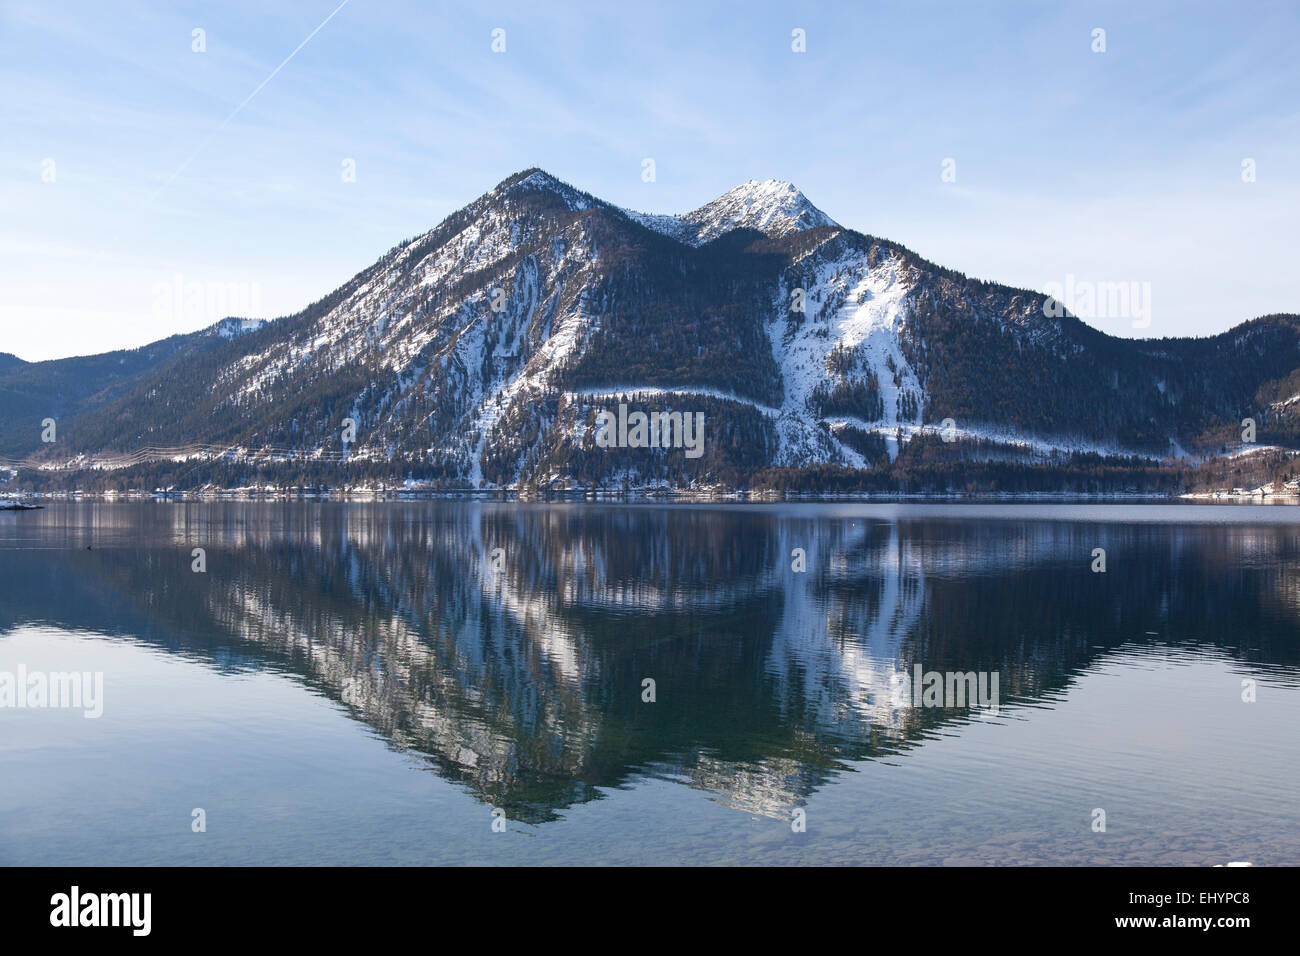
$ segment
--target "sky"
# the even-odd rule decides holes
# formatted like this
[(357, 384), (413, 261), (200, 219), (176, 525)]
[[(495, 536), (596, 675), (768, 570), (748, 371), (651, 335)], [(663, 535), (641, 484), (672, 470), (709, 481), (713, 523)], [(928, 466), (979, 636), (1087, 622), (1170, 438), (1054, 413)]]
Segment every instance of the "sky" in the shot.
[[(977, 2), (461, 4), (369, 0), (176, 2), (0, 0), (0, 349), (30, 361), (134, 347), (235, 314), (274, 319), (319, 299), (404, 239), (423, 233), (515, 171), (535, 166), (617, 205), (655, 213), (687, 212), (747, 179), (787, 179), (841, 225), (901, 243), (929, 260), (968, 275), (1046, 292), (1119, 283), (1142, 308), (1078, 313), (1108, 334), (1149, 337), (1215, 334), (1263, 313), (1300, 312), (1300, 273), (1295, 258), (1300, 191), (1300, 3), (981, 3)], [(494, 30), (504, 30), (504, 51), (494, 51)]]

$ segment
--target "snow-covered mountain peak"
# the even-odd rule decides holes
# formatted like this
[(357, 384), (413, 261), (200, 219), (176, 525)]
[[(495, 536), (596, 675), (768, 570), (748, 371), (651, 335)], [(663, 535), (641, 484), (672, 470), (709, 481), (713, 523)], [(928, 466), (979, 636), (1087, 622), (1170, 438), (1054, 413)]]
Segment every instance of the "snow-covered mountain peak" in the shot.
[(762, 181), (750, 180), (733, 188), (709, 203), (683, 215), (647, 214), (624, 209), (624, 213), (643, 226), (687, 244), (699, 246), (735, 229), (745, 228), (758, 230), (773, 238), (778, 238), (801, 230), (838, 224), (814, 205), (790, 182), (770, 179)]
[(525, 191), (548, 192), (561, 198), (571, 209), (578, 210), (589, 208), (593, 203), (590, 197), (538, 168), (533, 168), (522, 173), (498, 187), (501, 194), (507, 196)]
[(697, 241), (706, 242), (734, 229), (747, 228), (759, 230), (772, 237), (780, 237), (796, 231), (818, 227), (837, 225), (832, 219), (816, 207), (792, 183), (773, 179), (761, 181), (750, 180), (735, 187), (711, 202), (683, 216), (684, 220), (696, 226)]

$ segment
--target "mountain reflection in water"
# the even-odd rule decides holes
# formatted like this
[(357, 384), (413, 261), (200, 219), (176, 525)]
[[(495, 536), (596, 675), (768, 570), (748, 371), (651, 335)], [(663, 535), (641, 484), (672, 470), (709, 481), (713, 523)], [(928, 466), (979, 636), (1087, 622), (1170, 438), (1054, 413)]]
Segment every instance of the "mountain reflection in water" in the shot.
[[(227, 672), (270, 670), (290, 675), (334, 700), (389, 741), (514, 819), (539, 824), (636, 776), (656, 776), (702, 788), (751, 813), (783, 817), (856, 761), (896, 759), (973, 719), (1005, 720), (1028, 708), (1054, 707), (1078, 677), (1122, 649), (1227, 659), (1261, 682), (1295, 688), (1300, 657), (1300, 550), (1294, 524), (1044, 520), (1040, 517), (966, 519), (959, 510), (869, 507), (722, 507), (434, 502), (362, 504), (260, 503), (65, 505), (20, 517), (23, 524), (0, 531), (0, 634), (26, 622), (116, 632)], [(908, 707), (916, 665), (927, 670), (998, 673), (1001, 710)], [(1106, 548), (1108, 572), (1090, 572), (1091, 552)], [(206, 548), (207, 573), (190, 570), (193, 547)], [(791, 571), (795, 548), (806, 552), (807, 572)], [(655, 702), (641, 699), (645, 678), (655, 681)], [(489, 557), (499, 547), (505, 554), (497, 571)]]

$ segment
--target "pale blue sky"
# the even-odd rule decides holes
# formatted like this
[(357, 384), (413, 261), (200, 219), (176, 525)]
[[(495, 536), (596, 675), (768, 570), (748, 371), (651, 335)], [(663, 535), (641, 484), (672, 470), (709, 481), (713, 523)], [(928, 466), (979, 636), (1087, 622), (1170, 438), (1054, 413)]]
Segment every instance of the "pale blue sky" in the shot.
[[(689, 211), (745, 179), (788, 179), (845, 226), (899, 241), (933, 261), (980, 277), (1037, 289), (1066, 280), (1150, 282), (1152, 324), (1139, 332), (1119, 318), (1092, 323), (1122, 336), (1210, 334), (1265, 312), (1300, 311), (1300, 273), (1295, 260), (1300, 191), (1300, 3), (853, 3), (457, 4), (350, 0), (226, 126), (222, 122), (340, 2), (0, 2), (0, 348), (30, 360), (138, 345), (221, 318), (169, 300), (159, 289), (181, 282), (255, 290), (262, 316), (286, 315), (329, 291), (402, 239), (425, 231), (514, 171), (535, 165), (612, 202), (650, 212)], [(356, 161), (356, 183), (343, 182), (339, 171), (348, 157)], [(806, 30), (807, 53), (790, 50), (794, 28)], [(495, 27), (506, 29), (506, 53), (490, 50)], [(191, 52), (195, 27), (206, 29), (206, 53)], [(940, 181), (944, 158), (956, 160), (956, 182)], [(1241, 163), (1256, 160), (1257, 182), (1242, 183)], [(656, 161), (657, 182), (640, 179), (645, 156)], [(1096, 27), (1106, 29), (1106, 53), (1091, 51)]]

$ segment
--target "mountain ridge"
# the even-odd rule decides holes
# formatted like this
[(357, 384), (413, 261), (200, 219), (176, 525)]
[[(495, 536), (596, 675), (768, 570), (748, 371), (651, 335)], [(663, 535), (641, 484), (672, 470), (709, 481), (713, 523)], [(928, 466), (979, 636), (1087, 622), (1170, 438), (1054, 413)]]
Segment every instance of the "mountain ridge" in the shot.
[[(222, 320), (208, 342), (191, 341), (103, 387), (89, 375), (79, 391), (62, 394), (60, 442), (41, 447), (33, 418), (52, 397), (31, 385), (29, 366), (0, 366), (0, 452), (53, 465), (156, 446), (227, 445), (228, 480), (251, 468), (293, 473), (299, 460), (345, 458), (391, 477), (469, 489), (602, 483), (643, 487), (743, 484), (765, 470), (824, 468), (882, 472), (915, 455), (1045, 463), (1077, 453), (1197, 461), (1238, 450), (1238, 421), (1253, 414), (1268, 441), (1292, 447), (1297, 439), (1300, 385), (1300, 317), (1268, 315), (1200, 339), (1118, 339), (1070, 315), (1050, 316), (1045, 294), (979, 280), (931, 263), (900, 244), (841, 227), (788, 182), (749, 180), (691, 212), (669, 217), (616, 207), (535, 167), (512, 175), (426, 232), (405, 240), (310, 307), (262, 324)], [(620, 395), (639, 395), (643, 412), (700, 411), (711, 422), (709, 449), (695, 462), (673, 449), (596, 449), (592, 443), (597, 413)], [(356, 436), (344, 442), (347, 418)]]

